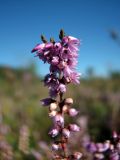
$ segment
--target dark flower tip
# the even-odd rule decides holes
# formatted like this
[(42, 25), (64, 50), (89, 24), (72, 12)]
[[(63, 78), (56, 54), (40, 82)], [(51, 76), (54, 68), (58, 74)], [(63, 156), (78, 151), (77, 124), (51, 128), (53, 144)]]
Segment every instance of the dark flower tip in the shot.
[(51, 98), (46, 98), (41, 100), (40, 100), (43, 106), (47, 106), (54, 102), (57, 102)]

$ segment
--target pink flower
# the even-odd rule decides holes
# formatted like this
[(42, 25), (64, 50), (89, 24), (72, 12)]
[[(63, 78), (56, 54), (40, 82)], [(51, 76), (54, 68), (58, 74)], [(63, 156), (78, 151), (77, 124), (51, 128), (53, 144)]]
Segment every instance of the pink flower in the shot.
[(57, 65), (59, 62), (59, 57), (57, 56), (53, 56), (55, 57), (52, 57), (51, 63), (54, 65)]
[(103, 152), (104, 151), (104, 147), (102, 143), (98, 143), (97, 142), (96, 147), (98, 151), (99, 152)]
[(79, 78), (80, 80), (80, 76), (81, 74), (76, 72), (72, 72), (70, 75), (70, 81), (76, 84), (79, 84), (80, 83)]
[(78, 125), (74, 124), (70, 124), (69, 127), (70, 131), (71, 131), (75, 132), (80, 131), (80, 127)]
[(53, 117), (53, 121), (55, 124), (56, 125), (63, 127), (64, 125), (64, 119), (62, 115), (60, 114), (58, 114)]
[(52, 150), (57, 151), (59, 149), (59, 145), (57, 144), (52, 144)]
[(104, 150), (105, 151), (109, 149), (110, 147), (110, 141), (106, 140), (108, 141), (104, 142), (103, 146)]
[(53, 128), (48, 134), (52, 136), (50, 137), (55, 137), (59, 134), (59, 130), (57, 128)]
[(75, 152), (74, 155), (75, 160), (78, 160), (82, 158), (82, 153), (78, 152)]
[(75, 68), (78, 62), (76, 58), (71, 57), (70, 59), (70, 56), (67, 63), (70, 68), (73, 69)]
[(63, 71), (64, 75), (64, 77), (69, 77), (73, 71), (69, 66), (66, 66)]
[(80, 42), (77, 38), (70, 36), (65, 36), (62, 40), (65, 46), (66, 44), (68, 47), (72, 52), (77, 51), (78, 51), (78, 47), (80, 43)]
[(57, 56), (62, 48), (62, 46), (60, 42), (56, 42), (54, 45), (54, 50), (56, 54)]
[(98, 152), (103, 152), (107, 151), (110, 147), (110, 143), (111, 142), (107, 141), (104, 143), (97, 143), (96, 146)]
[(64, 128), (62, 131), (62, 133), (65, 138), (69, 138), (70, 136), (70, 131), (68, 129)]
[(93, 142), (89, 143), (88, 142), (87, 149), (92, 153), (93, 153), (97, 151), (97, 148), (95, 143)]
[(64, 69), (67, 65), (68, 64), (64, 61), (60, 61), (58, 65), (59, 70), (60, 69)]
[(45, 45), (43, 42), (42, 44), (38, 44), (34, 47), (36, 48), (33, 48), (31, 52), (34, 52), (39, 51), (40, 52), (44, 49)]
[(45, 43), (45, 49), (51, 49), (53, 47), (53, 43), (49, 42), (47, 43)]
[(80, 76), (81, 74), (74, 71), (70, 68), (67, 66), (64, 70), (64, 76), (67, 82), (67, 79), (69, 79), (69, 81), (75, 84), (79, 84), (80, 83), (79, 78), (80, 80)]
[(72, 117), (76, 116), (78, 113), (78, 112), (75, 108), (71, 108), (68, 110), (68, 114)]
[(62, 93), (66, 92), (66, 86), (63, 84), (59, 84), (58, 90)]

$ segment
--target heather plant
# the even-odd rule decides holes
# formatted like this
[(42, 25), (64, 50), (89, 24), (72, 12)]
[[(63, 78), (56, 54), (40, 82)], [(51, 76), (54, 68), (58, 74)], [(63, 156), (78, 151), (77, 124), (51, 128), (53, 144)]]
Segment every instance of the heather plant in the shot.
[(50, 42), (49, 43), (43, 35), (42, 34), (41, 38), (43, 42), (42, 44), (38, 44), (35, 48), (33, 48), (32, 52), (36, 52), (36, 56), (45, 63), (47, 63), (50, 65), (49, 70), (50, 72), (45, 76), (44, 81), (45, 86), (47, 86), (49, 90), (49, 97), (41, 100), (43, 106), (49, 106), (49, 117), (52, 119), (53, 125), (51, 129), (48, 134), (53, 138), (52, 151), (53, 153), (52, 158), (55, 160), (77, 160), (81, 159), (82, 155), (83, 154), (79, 152), (69, 153), (68, 148), (68, 140), (73, 137), (73, 132), (77, 132), (80, 131), (80, 127), (76, 124), (74, 123), (70, 124), (66, 124), (65, 121), (65, 116), (67, 115), (71, 117), (75, 117), (78, 113), (76, 109), (72, 107), (73, 103), (73, 99), (71, 98), (64, 98), (64, 94), (66, 91), (66, 86), (70, 83), (79, 84), (80, 73), (77, 72), (76, 69), (78, 54), (79, 49), (78, 49), (80, 42), (78, 39), (71, 36), (66, 36), (63, 30), (61, 30), (59, 35), (60, 41), (56, 42), (53, 38), (50, 38)]
[[(82, 159), (91, 160), (120, 160), (120, 135), (114, 132), (113, 137), (109, 138), (112, 130), (119, 131), (119, 126), (120, 122), (119, 118), (120, 108), (119, 110), (120, 99), (119, 72), (111, 72), (110, 77), (102, 78), (104, 77), (95, 77), (90, 75), (87, 77), (81, 80), (81, 85), (74, 85), (71, 83), (79, 83), (79, 75), (75, 70), (78, 53), (79, 40), (70, 36), (65, 36), (63, 31), (60, 32), (60, 41), (56, 42), (52, 39), (49, 42), (42, 36), (43, 43), (39, 46), (44, 47), (40, 49), (35, 49), (32, 51), (36, 51), (36, 56), (43, 60), (46, 63), (50, 63), (50, 73), (45, 76), (44, 82), (46, 87), (43, 86), (41, 82), (42, 77), (37, 77), (34, 73), (32, 67), (25, 69), (14, 69), (7, 67), (0, 67), (0, 160), (35, 160), (64, 159), (79, 159), (82, 155)], [(50, 97), (40, 100), (45, 107), (39, 108), (38, 105), (39, 98), (43, 98), (47, 93), (47, 87), (49, 88)], [(77, 127), (80, 132), (75, 132), (69, 127), (73, 126), (69, 123), (77, 122)], [(51, 123), (49, 118), (53, 121), (51, 129), (48, 137), (46, 133)], [(49, 116), (45, 110), (48, 106), (49, 112)], [(49, 142), (50, 137), (52, 137), (52, 146)], [(77, 106), (78, 111), (71, 106)], [(66, 88), (68, 84), (70, 84), (68, 88), (66, 93)], [(84, 156), (80, 153), (73, 151), (78, 151), (82, 152)], [(76, 78), (72, 75), (76, 75), (76, 72), (78, 75)], [(74, 103), (73, 105), (73, 97), (75, 99)], [(80, 106), (80, 112), (78, 115), (79, 108)], [(66, 97), (72, 97), (72, 98), (64, 98)], [(72, 60), (73, 60), (75, 65), (74, 66)], [(73, 118), (75, 115), (75, 121)], [(40, 88), (40, 93), (38, 88)], [(51, 157), (51, 152), (53, 156)]]
[(100, 143), (96, 143), (92, 142), (86, 143), (86, 147), (88, 150), (92, 155), (92, 159), (95, 160), (120, 160), (120, 135), (119, 135), (114, 131), (111, 139), (109, 140), (104, 141), (106, 142)]

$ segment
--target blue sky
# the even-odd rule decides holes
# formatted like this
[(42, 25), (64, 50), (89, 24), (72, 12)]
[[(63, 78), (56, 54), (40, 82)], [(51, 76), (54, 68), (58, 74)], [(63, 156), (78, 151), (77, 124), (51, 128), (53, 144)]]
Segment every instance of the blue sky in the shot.
[(58, 33), (61, 28), (63, 28), (67, 34), (74, 36), (82, 40), (82, 43), (80, 48), (79, 57), (78, 70), (84, 75), (87, 68), (89, 67), (93, 67), (98, 75), (104, 75), (108, 72), (109, 68), (120, 70), (120, 46), (114, 41), (110, 38), (109, 31), (111, 29), (115, 29), (120, 34), (120, 0), (56, 0), (49, 0), (45, 1), (41, 0), (0, 0), (0, 58), (0, 65), (6, 65), (16, 67), (24, 67), (33, 62), (37, 64), (37, 72), (45, 75), (48, 71), (48, 65), (45, 65), (30, 53), (31, 49), (38, 43), (40, 42), (40, 36), (42, 32), (48, 39), (51, 36), (58, 40)]

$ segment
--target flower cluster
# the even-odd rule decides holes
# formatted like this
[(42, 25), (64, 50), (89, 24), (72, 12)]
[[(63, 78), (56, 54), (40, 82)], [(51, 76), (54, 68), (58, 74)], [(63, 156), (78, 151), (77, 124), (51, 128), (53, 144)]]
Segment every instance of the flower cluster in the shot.
[[(69, 137), (70, 138), (72, 132), (76, 132), (80, 131), (80, 127), (76, 124), (70, 124), (67, 126), (65, 126), (64, 121), (64, 114), (67, 114), (72, 117), (76, 116), (78, 113), (78, 112), (75, 108), (71, 108), (72, 103), (70, 103), (74, 101), (70, 98), (67, 98), (65, 99), (61, 102), (59, 104), (55, 103), (56, 102), (50, 104), (49, 109), (50, 110), (49, 115), (52, 118), (54, 126), (53, 127), (50, 131), (49, 134), (51, 137), (55, 137), (59, 135), (60, 133), (62, 137), (62, 141), (57, 141), (53, 144), (52, 149), (55, 150), (61, 149), (62, 146), (63, 148), (63, 144), (67, 142), (65, 141), (67, 141)], [(60, 107), (60, 111), (57, 110), (58, 107)]]
[(86, 145), (86, 146), (89, 152), (90, 151), (93, 155), (93, 160), (107, 160), (105, 159), (110, 160), (120, 160), (120, 135), (116, 135), (118, 134), (115, 132), (113, 132), (113, 135), (111, 140), (107, 140), (103, 143), (96, 143), (92, 142)]
[(76, 72), (75, 68), (77, 63), (78, 53), (79, 40), (76, 38), (69, 36), (65, 36), (64, 32), (65, 31), (61, 30), (59, 35), (60, 41), (56, 42), (52, 39), (51, 38), (49, 43), (43, 36), (41, 38), (43, 42), (42, 44), (38, 44), (32, 51), (32, 52), (36, 52), (36, 56), (38, 56), (45, 63), (51, 64), (50, 65), (50, 73), (45, 76), (44, 81), (45, 86), (47, 86), (49, 90), (50, 97), (41, 100), (43, 106), (49, 106), (49, 117), (52, 119), (53, 123), (52, 129), (49, 131), (49, 135), (53, 138), (54, 138), (54, 142), (52, 145), (52, 149), (55, 153), (53, 159), (66, 160), (77, 160), (81, 159), (82, 155), (82, 153), (78, 152), (76, 152), (72, 154), (68, 154), (67, 147), (68, 140), (73, 132), (77, 132), (80, 131), (80, 127), (76, 124), (70, 124), (66, 125), (65, 122), (65, 117), (64, 119), (65, 114), (70, 116), (71, 117), (77, 116), (79, 112), (74, 108), (72, 108), (73, 100), (72, 98), (64, 98), (63, 100), (63, 95), (66, 91), (66, 85), (69, 83), (79, 83), (80, 74)]
[[(80, 74), (75, 71), (75, 68), (77, 64), (78, 53), (77, 53), (79, 49), (78, 50), (79, 43), (80, 43), (78, 39), (71, 36), (64, 36), (64, 32), (61, 30), (60, 34), (59, 38), (60, 36), (61, 41), (57, 42), (51, 39), (48, 43), (42, 35), (42, 39), (44, 43), (40, 44), (37, 45), (32, 51), (32, 52), (36, 52), (36, 56), (37, 56), (45, 63), (51, 64), (50, 65), (50, 73), (46, 75), (44, 81), (46, 87), (47, 85), (50, 91), (50, 96), (55, 97), (56, 97), (58, 93), (62, 92), (62, 93), (66, 92), (66, 84), (71, 82), (75, 83), (79, 83), (79, 80)], [(58, 76), (61, 74), (62, 78), (60, 80)]]

